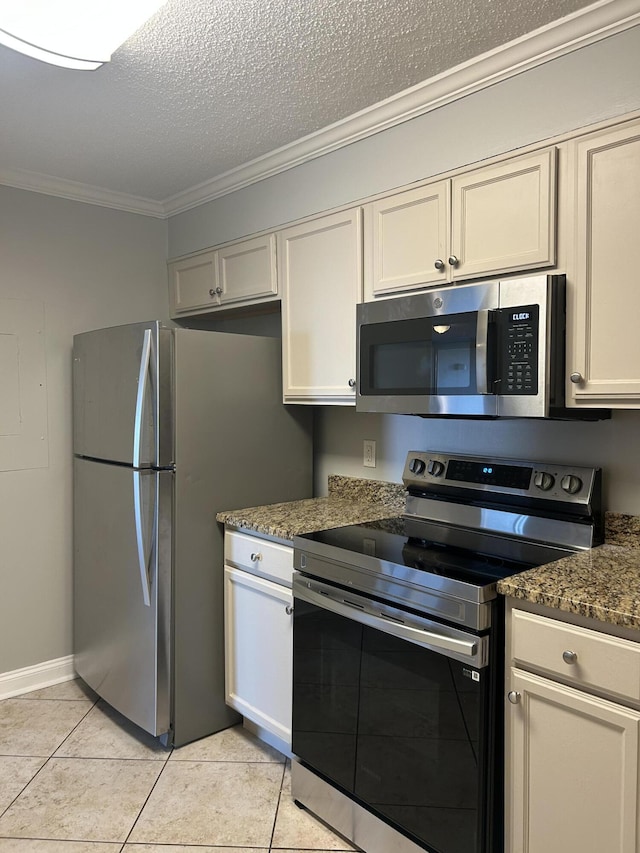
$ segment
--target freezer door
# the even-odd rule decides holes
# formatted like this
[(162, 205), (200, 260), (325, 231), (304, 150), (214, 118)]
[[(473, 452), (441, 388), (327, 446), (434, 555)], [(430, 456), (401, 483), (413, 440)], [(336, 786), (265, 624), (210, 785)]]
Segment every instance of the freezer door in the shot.
[(171, 383), (172, 339), (170, 330), (161, 328), (158, 321), (126, 325), (79, 334), (74, 337), (73, 362), (74, 454), (92, 458), (114, 461), (139, 467), (165, 467), (173, 462)]
[(171, 591), (171, 518), (173, 474), (168, 471), (136, 470), (122, 466), (75, 458), (74, 463), (74, 650), (76, 671), (100, 696), (129, 719), (153, 735), (168, 732), (170, 720), (170, 680), (169, 676)]

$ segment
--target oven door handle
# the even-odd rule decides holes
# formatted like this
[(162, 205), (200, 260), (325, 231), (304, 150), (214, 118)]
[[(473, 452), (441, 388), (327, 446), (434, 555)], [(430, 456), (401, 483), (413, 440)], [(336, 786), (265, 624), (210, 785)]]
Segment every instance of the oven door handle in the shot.
[[(345, 599), (336, 600), (328, 593), (321, 593), (300, 584), (294, 586), (294, 596), (318, 607), (329, 610), (357, 622), (424, 647), (438, 650), (444, 653), (473, 660), (478, 657), (479, 645), (478, 638), (463, 639), (446, 635), (438, 631), (412, 626), (386, 616), (380, 612), (374, 614), (355, 604), (351, 604)], [(476, 666), (482, 666), (484, 662), (477, 661)]]

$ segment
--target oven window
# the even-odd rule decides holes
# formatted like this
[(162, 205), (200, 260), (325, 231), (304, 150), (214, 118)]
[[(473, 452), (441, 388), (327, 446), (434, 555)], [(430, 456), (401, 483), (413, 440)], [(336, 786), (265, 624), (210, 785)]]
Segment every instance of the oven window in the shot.
[(440, 853), (480, 853), (485, 850), (485, 757), (489, 691), (487, 670), (473, 671), (459, 662), (297, 599), (294, 611), (294, 663), (293, 752), (305, 763), (355, 797), (388, 822)]
[(361, 394), (410, 395), (465, 395), (477, 393), (475, 365), (477, 313), (471, 312), (438, 318), (404, 320), (360, 326)]

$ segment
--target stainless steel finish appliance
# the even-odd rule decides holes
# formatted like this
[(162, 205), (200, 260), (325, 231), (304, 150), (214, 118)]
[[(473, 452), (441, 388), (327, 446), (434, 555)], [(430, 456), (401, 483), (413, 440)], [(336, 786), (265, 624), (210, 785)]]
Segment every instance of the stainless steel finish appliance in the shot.
[(495, 588), (499, 579), (591, 547), (602, 539), (601, 478), (599, 469), (427, 452), (409, 452), (405, 465), (406, 509), (402, 517), (302, 535), (294, 539), (294, 636), (292, 793), (294, 798), (368, 853), (418, 853), (499, 853), (502, 849), (504, 605)]
[(357, 305), (357, 384), (356, 407), (358, 411), (445, 416), (602, 418), (610, 415), (605, 410), (577, 411), (565, 408), (565, 276), (539, 275), (449, 287), (408, 296)]
[(76, 671), (98, 694), (134, 723), (169, 744), (180, 745), (233, 724), (239, 718), (224, 702), (223, 605), (223, 533), (214, 516), (219, 510), (307, 497), (311, 494), (311, 436), (306, 414), (281, 405), (280, 342), (276, 339), (163, 327), (155, 321), (88, 332), (75, 336), (73, 355), (74, 459), (74, 645)]

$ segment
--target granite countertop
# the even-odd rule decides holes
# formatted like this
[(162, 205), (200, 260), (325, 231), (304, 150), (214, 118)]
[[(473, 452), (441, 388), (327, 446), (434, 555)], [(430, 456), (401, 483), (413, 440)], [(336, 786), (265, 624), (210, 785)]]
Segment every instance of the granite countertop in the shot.
[(377, 520), (400, 514), (404, 509), (405, 490), (402, 484), (347, 477), (331, 474), (328, 479), (328, 496), (220, 512), (216, 514), (216, 519), (229, 527), (240, 528), (290, 541), (297, 535), (344, 525)]
[(498, 583), (498, 591), (504, 595), (627, 628), (640, 629), (640, 517), (614, 513), (605, 513), (605, 544), (584, 552), (514, 575)]
[[(605, 544), (592, 549), (512, 576), (498, 583), (498, 592), (504, 595), (595, 619), (602, 622), (640, 630), (640, 517), (617, 513), (605, 513)], [(239, 528), (289, 541), (299, 534), (396, 516), (404, 511), (404, 488), (401, 484), (333, 475), (328, 477), (328, 496), (220, 512), (216, 516), (218, 521), (234, 528)]]

